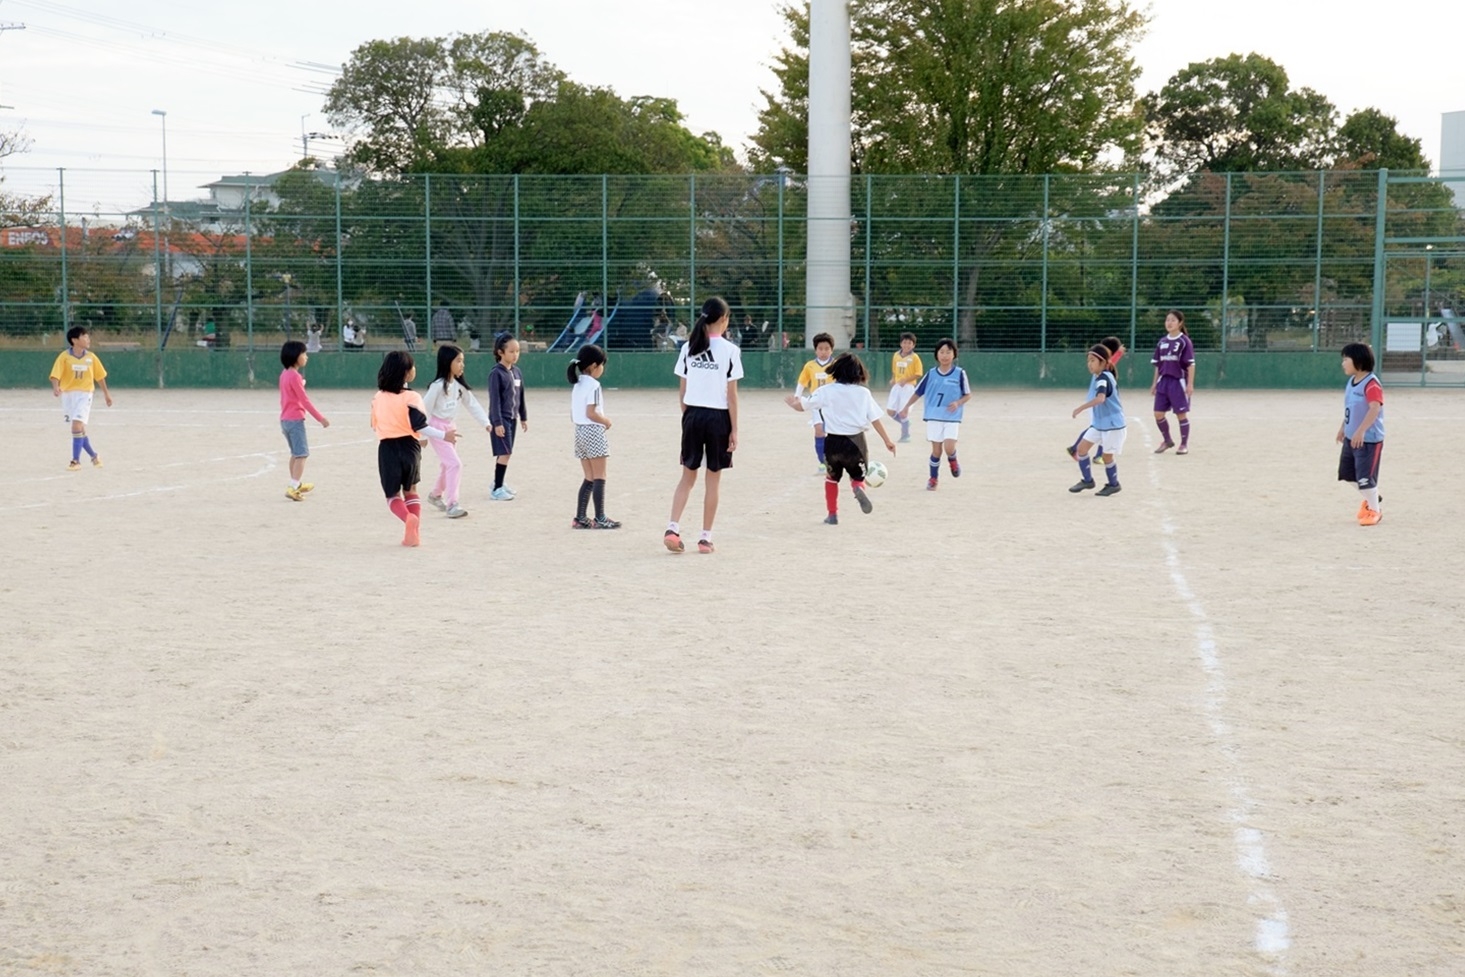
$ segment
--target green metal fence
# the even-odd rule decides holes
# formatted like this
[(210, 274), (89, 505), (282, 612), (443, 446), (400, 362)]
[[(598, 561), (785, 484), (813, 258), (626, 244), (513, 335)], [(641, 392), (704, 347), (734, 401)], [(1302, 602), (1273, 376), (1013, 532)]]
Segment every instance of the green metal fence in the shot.
[[(403, 317), (410, 315), (425, 343), (433, 310), (445, 302), (465, 343), (504, 331), (552, 347), (577, 309), (601, 308), (611, 347), (651, 348), (714, 293), (729, 299), (741, 342), (771, 348), (803, 344), (807, 178), (792, 173), (664, 176), (418, 176), (388, 180), (347, 179), (326, 171), (233, 178), (235, 197), (186, 203), (158, 200), (155, 172), (126, 174), (137, 209), (95, 203), (102, 191), (76, 190), (101, 171), (54, 171), (51, 199), (38, 213), (0, 225), (0, 330), (13, 343), (51, 345), (69, 324), (83, 323), (110, 339), (163, 347), (201, 343), (271, 346), (314, 325), (328, 348), (342, 345), (343, 325), (365, 326), (371, 343), (401, 342)], [(900, 331), (915, 331), (923, 346), (946, 334), (986, 350), (1062, 351), (1114, 333), (1136, 348), (1149, 345), (1167, 308), (1184, 310), (1198, 348), (1226, 350), (1329, 350), (1350, 339), (1381, 341), (1388, 321), (1428, 322), (1457, 305), (1465, 286), (1465, 229), (1447, 184), (1417, 175), (1338, 171), (1305, 173), (1202, 174), (1162, 192), (1134, 174), (1022, 176), (855, 176), (849, 225), (853, 293), (846, 311), (855, 343), (890, 349)]]

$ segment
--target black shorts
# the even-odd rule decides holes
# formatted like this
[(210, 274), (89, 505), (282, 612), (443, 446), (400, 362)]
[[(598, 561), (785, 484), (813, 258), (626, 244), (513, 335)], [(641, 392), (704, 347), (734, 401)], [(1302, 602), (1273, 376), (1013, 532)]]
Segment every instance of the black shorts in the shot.
[(413, 490), (420, 480), (421, 443), (414, 437), (399, 437), (380, 440), (378, 451), (378, 462), (381, 485), (386, 497), (390, 499), (399, 493)]
[(1345, 439), (1341, 450), (1338, 474), (1339, 481), (1355, 482), (1360, 489), (1377, 488), (1378, 479), (1383, 442), (1365, 442), (1361, 447), (1356, 449)]
[(494, 457), (510, 456), (513, 450), (516, 428), (514, 424), (511, 422), (504, 425), (505, 436), (501, 437), (495, 433), (491, 432), (491, 447)]
[(827, 466), (827, 479), (838, 482), (846, 471), (850, 474), (851, 480), (858, 482), (864, 480), (868, 454), (865, 435), (861, 433), (853, 436), (837, 434), (827, 434), (825, 444), (825, 458)]
[(694, 470), (701, 467), (705, 458), (708, 471), (715, 472), (732, 467), (733, 462), (729, 444), (731, 433), (731, 419), (729, 410), (701, 407), (687, 406), (682, 415), (682, 434), (680, 460), (683, 467)]

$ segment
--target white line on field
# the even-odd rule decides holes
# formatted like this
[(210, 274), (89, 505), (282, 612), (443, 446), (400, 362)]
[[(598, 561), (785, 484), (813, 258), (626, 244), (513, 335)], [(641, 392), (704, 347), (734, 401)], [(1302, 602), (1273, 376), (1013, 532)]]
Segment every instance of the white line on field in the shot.
[[(1257, 805), (1247, 788), (1240, 753), (1233, 731), (1226, 719), (1227, 681), (1223, 661), (1213, 628), (1203, 605), (1188, 583), (1176, 541), (1177, 526), (1161, 502), (1161, 544), (1175, 593), (1187, 607), (1196, 623), (1196, 651), (1207, 682), (1203, 711), (1219, 753), (1229, 771), (1226, 787), (1233, 801), (1229, 816), (1234, 826), (1234, 841), (1239, 870), (1251, 881), (1248, 904), (1256, 914), (1254, 947), (1267, 960), (1267, 972), (1277, 977), (1287, 975), (1286, 954), (1292, 945), (1287, 912), (1273, 884), (1274, 878), (1266, 852), (1265, 834), (1252, 824)], [(1142, 431), (1148, 458), (1149, 478), (1157, 499), (1161, 499), (1159, 470), (1153, 450), (1154, 442), (1147, 418), (1132, 418)]]

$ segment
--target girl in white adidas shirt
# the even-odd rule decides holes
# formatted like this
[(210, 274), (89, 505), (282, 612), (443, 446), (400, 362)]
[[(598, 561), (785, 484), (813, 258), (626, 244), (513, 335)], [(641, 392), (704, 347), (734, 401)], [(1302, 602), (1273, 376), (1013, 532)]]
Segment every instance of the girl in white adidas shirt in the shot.
[(664, 544), (671, 553), (684, 552), (679, 523), (704, 460), (708, 470), (705, 484), (702, 529), (697, 548), (701, 554), (713, 554), (712, 528), (718, 506), (721, 471), (732, 466), (732, 454), (737, 446), (738, 403), (737, 382), (744, 376), (739, 347), (723, 338), (729, 322), (729, 307), (725, 301), (715, 296), (705, 302), (686, 343), (680, 349), (674, 372), (679, 377), (682, 430), (680, 461), (683, 470), (675, 491)]

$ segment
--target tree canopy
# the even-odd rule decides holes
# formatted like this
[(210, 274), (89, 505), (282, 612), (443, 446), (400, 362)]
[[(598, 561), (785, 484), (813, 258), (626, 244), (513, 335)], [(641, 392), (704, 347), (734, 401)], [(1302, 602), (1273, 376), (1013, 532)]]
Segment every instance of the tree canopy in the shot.
[[(1139, 73), (1130, 52), (1146, 20), (1124, 0), (934, 0), (853, 0), (851, 7), (852, 53), (852, 165), (859, 172), (1030, 173), (1090, 170), (1108, 154), (1136, 152), (1143, 125), (1134, 88)], [(767, 170), (781, 164), (799, 171), (807, 167), (808, 8), (807, 2), (784, 7), (791, 42), (773, 60), (780, 90), (766, 93), (752, 155), (755, 165)]]

